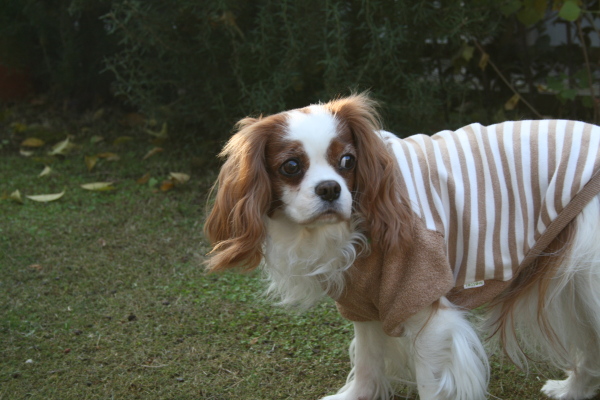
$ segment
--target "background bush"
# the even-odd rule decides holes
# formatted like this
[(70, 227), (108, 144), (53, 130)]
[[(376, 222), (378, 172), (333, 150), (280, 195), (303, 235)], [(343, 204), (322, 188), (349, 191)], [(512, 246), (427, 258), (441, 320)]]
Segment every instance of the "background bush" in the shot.
[(103, 73), (105, 57), (115, 54), (117, 49), (114, 37), (107, 34), (100, 17), (110, 10), (112, 2), (108, 0), (0, 0), (0, 65), (23, 69), (32, 76), (37, 92), (48, 92), (72, 101), (81, 109), (110, 96), (110, 86), (115, 77), (109, 73)]
[[(476, 121), (487, 123), (508, 119), (547, 116), (598, 121), (597, 101), (590, 93), (590, 86), (599, 79), (598, 48), (589, 45), (598, 32), (594, 27), (599, 9), (598, 0), (469, 0), (304, 0), (162, 0), (2, 0), (7, 6), (0, 8), (0, 37), (8, 38), (0, 42), (0, 63), (16, 59), (33, 70), (41, 87), (90, 105), (95, 97), (108, 97), (108, 88), (113, 96), (157, 119), (192, 125), (200, 138), (222, 139), (228, 136), (235, 121), (246, 115), (266, 114), (329, 99), (339, 94), (369, 89), (381, 103), (386, 127), (400, 134), (437, 131)], [(555, 24), (564, 24), (566, 39), (563, 45), (551, 45), (547, 30)]]

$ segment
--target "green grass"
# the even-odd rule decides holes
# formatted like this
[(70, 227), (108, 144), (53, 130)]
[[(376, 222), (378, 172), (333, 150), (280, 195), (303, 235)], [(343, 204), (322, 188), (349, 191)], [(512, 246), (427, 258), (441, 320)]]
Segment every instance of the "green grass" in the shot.
[[(202, 265), (208, 247), (201, 233), (205, 198), (216, 171), (210, 147), (181, 140), (161, 144), (166, 151), (142, 161), (143, 156), (154, 146), (141, 128), (125, 128), (115, 123), (116, 116), (96, 121), (79, 117), (66, 120), (26, 110), (6, 110), (0, 122), (0, 194), (8, 195), (18, 189), (24, 195), (66, 192), (59, 201), (39, 204), (24, 197), (23, 205), (6, 198), (0, 201), (0, 399), (315, 399), (335, 392), (343, 383), (349, 367), (347, 347), (352, 336), (352, 325), (339, 316), (332, 301), (326, 301), (303, 315), (271, 306), (261, 295), (264, 285), (258, 274), (205, 274)], [(525, 374), (495, 359), (491, 389), (495, 399), (536, 399), (542, 383), (536, 374)], [(49, 143), (35, 154), (44, 158), (51, 144), (63, 139), (68, 132), (79, 147), (66, 156), (53, 160), (51, 176), (37, 177), (44, 164), (19, 154), (19, 143), (28, 136), (44, 134)], [(157, 189), (172, 171), (191, 174), (189, 183), (165, 193)], [(83, 162), (84, 156), (108, 151), (118, 153), (120, 161), (101, 161), (90, 173)], [(116, 190), (109, 192), (87, 192), (78, 185), (98, 181), (114, 181)], [(120, 146), (112, 144), (117, 137), (129, 135), (134, 141)], [(149, 172), (153, 178), (149, 183), (137, 184), (135, 180)], [(19, 133), (10, 125), (18, 121), (30, 127)], [(105, 138), (94, 145), (90, 139), (97, 134)], [(43, 123), (44, 133), (31, 127)]]

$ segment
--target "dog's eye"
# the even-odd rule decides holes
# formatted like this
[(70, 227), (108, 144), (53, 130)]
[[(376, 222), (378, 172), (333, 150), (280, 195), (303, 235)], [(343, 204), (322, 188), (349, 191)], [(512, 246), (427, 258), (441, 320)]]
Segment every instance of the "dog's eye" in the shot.
[(280, 172), (284, 175), (289, 176), (293, 176), (299, 174), (301, 171), (301, 166), (300, 162), (296, 159), (290, 159), (286, 161), (285, 161), (280, 168)]
[(348, 154), (341, 157), (339, 165), (341, 169), (346, 170), (350, 170), (354, 168), (356, 163), (356, 158), (352, 155)]

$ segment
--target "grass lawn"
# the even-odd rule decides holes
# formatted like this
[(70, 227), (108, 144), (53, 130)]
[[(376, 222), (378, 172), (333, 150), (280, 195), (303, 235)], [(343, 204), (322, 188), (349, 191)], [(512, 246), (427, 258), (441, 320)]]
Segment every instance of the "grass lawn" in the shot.
[[(206, 194), (217, 172), (213, 154), (201, 139), (194, 141), (173, 140), (177, 133), (126, 120), (137, 116), (96, 112), (69, 119), (31, 108), (0, 109), (0, 277), (0, 399), (315, 399), (334, 392), (343, 384), (349, 367), (347, 347), (352, 336), (352, 326), (338, 315), (331, 300), (302, 315), (274, 307), (261, 297), (263, 284), (258, 274), (206, 274), (201, 266), (208, 248), (201, 232)], [(526, 374), (493, 358), (491, 398), (512, 399), (536, 399), (544, 378), (539, 370)], [(45, 141), (43, 146), (26, 149), (34, 154), (20, 155), (21, 143), (31, 136)], [(46, 154), (67, 136), (76, 146), (51, 157)], [(79, 185), (95, 182), (113, 182), (114, 190), (88, 191)], [(59, 200), (38, 203), (24, 196), (65, 192)], [(186, 173), (191, 180), (173, 187), (168, 178), (171, 172)], [(23, 202), (9, 198), (18, 189)], [(48, 175), (39, 177), (46, 164), (52, 169)], [(156, 146), (164, 149), (144, 159)], [(170, 138), (156, 140), (167, 131)]]

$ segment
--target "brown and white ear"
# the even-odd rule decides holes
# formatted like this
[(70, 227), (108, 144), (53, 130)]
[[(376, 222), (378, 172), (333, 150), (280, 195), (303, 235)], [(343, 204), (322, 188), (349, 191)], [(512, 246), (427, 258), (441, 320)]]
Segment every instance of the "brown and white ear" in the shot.
[(204, 232), (213, 247), (209, 254), (208, 267), (209, 271), (220, 271), (228, 268), (239, 267), (249, 270), (256, 268), (263, 258), (263, 245), (266, 235), (264, 219), (271, 201), (271, 186), (265, 160), (265, 151), (268, 135), (255, 118), (245, 118), (238, 123), (239, 130), (227, 143), (219, 155), (226, 158), (211, 193), (216, 190), (214, 204), (205, 222)]
[(376, 103), (364, 93), (332, 101), (324, 105), (333, 112), (341, 123), (351, 131), (357, 151), (356, 182), (354, 198), (356, 211), (364, 218), (367, 230), (373, 243), (381, 246), (382, 250), (387, 251), (393, 249), (409, 249), (412, 239), (412, 214), (400, 190), (400, 179), (397, 163), (378, 133), (382, 128), (376, 108)]

